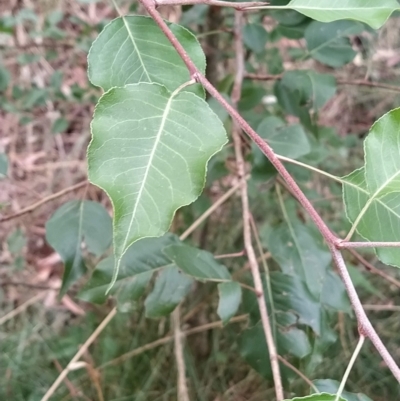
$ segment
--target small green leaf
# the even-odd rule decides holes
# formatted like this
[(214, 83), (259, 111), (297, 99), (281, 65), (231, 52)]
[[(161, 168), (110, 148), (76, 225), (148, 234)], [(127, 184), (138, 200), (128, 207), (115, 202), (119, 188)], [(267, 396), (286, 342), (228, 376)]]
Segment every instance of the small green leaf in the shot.
[[(190, 80), (188, 69), (176, 51), (157, 25), (151, 18), (142, 16), (129, 16), (115, 19), (108, 24), (93, 43), (88, 56), (88, 73), (90, 81), (95, 85), (101, 87), (106, 91), (113, 87), (121, 87), (129, 84), (143, 82), (153, 82), (162, 84), (172, 91), (184, 83)], [(169, 27), (185, 49), (191, 59), (203, 74), (205, 71), (205, 56), (199, 43), (193, 34), (181, 26), (168, 22)], [(185, 90), (194, 90), (189, 87)]]
[(312, 349), (307, 335), (304, 331), (297, 328), (290, 328), (289, 330), (282, 332), (278, 332), (278, 351), (285, 353), (289, 353), (294, 356), (300, 359), (304, 358), (311, 353)]
[[(145, 238), (137, 242), (130, 247), (122, 258), (119, 275), (110, 293), (115, 296), (119, 304), (135, 301), (143, 294), (144, 290), (152, 276), (153, 272), (172, 265), (171, 261), (166, 257), (162, 251), (166, 246), (179, 242), (178, 237), (168, 233), (160, 238)], [(86, 301), (97, 303), (104, 303), (107, 298), (106, 291), (112, 278), (115, 265), (114, 257), (110, 256), (99, 263), (93, 273), (91, 278), (79, 295), (80, 298)]]
[(6, 154), (4, 153), (0, 153), (0, 179), (4, 178), (7, 174), (8, 166), (8, 158)]
[(101, 256), (110, 245), (112, 237), (111, 222), (110, 216), (101, 204), (91, 201), (79, 201), (75, 200), (66, 203), (57, 210), (46, 223), (46, 240), (60, 255), (65, 265), (62, 286), (59, 294), (63, 295), (74, 281), (81, 277), (85, 270), (81, 247), (82, 241), (85, 242), (89, 251), (97, 256)]
[(241, 300), (242, 293), (240, 284), (232, 281), (232, 282), (218, 284), (219, 302), (217, 312), (224, 324), (228, 323), (231, 318), (235, 315), (239, 307)]
[(310, 152), (311, 148), (306, 134), (302, 126), (299, 124), (288, 125), (278, 117), (274, 116), (267, 116), (260, 124), (257, 129), (258, 134), (264, 139), (265, 139), (277, 154), (291, 158), (296, 159)]
[(114, 254), (116, 258), (116, 275), (122, 257), (130, 245), (141, 238), (161, 236), (168, 230), (175, 212), (178, 208), (191, 203), (200, 195), (205, 183), (206, 165), (211, 156), (218, 152), (227, 141), (225, 130), (221, 122), (203, 99), (189, 92), (170, 93), (163, 85), (142, 83), (121, 88), (114, 88), (102, 96), (96, 108), (92, 125), (92, 139), (88, 151), (89, 177), (90, 181), (106, 191), (112, 201), (114, 210)]
[(287, 90), (291, 92), (297, 92), (299, 95), (300, 105), (306, 105), (310, 108), (316, 110), (321, 108), (336, 94), (336, 80), (334, 76), (329, 74), (318, 73), (310, 70), (297, 70), (293, 71), (285, 71), (281, 80), (281, 85)]
[(60, 117), (61, 118), (56, 119), (53, 124), (51, 129), (53, 134), (61, 133), (66, 131), (69, 125), (69, 121), (64, 118)]
[(26, 237), (20, 228), (18, 228), (12, 232), (7, 238), (7, 241), (8, 249), (10, 253), (15, 255), (20, 253), (25, 245), (26, 245)]
[(179, 244), (177, 245), (173, 245), (167, 246), (164, 250), (164, 254), (178, 266), (182, 270), (187, 274), (199, 280), (223, 282), (231, 281), (231, 276), (227, 269), (224, 265), (219, 264), (211, 253), (183, 244)]
[(348, 63), (353, 60), (356, 54), (352, 47), (349, 36), (359, 34), (365, 29), (361, 23), (352, 21), (337, 21), (329, 23), (322, 23), (314, 20), (307, 28), (305, 32), (305, 37), (307, 44), (307, 48), (311, 57), (331, 67), (340, 67)]
[(247, 24), (243, 27), (243, 41), (246, 46), (251, 50), (256, 53), (261, 53), (265, 48), (266, 43), (268, 39), (268, 34), (264, 27), (260, 24), (251, 23)]
[(0, 66), (0, 92), (2, 92), (6, 90), (10, 82), (11, 78), (10, 72), (6, 68), (1, 65)]
[(376, 29), (380, 28), (394, 11), (400, 9), (398, 2), (394, 0), (341, 0), (335, 3), (331, 0), (292, 0), (287, 7), (294, 9), (303, 14), (313, 19), (323, 22), (330, 22), (342, 19), (351, 19), (363, 22)]
[(170, 314), (189, 292), (193, 283), (193, 280), (184, 274), (175, 266), (168, 266), (163, 269), (157, 278), (153, 289), (146, 299), (145, 304), (146, 316), (152, 318), (158, 318)]
[[(372, 126), (364, 144), (366, 165), (361, 169), (355, 171), (344, 178), (343, 191), (347, 217), (356, 227), (357, 232), (368, 241), (400, 241), (400, 159), (399, 155), (400, 133), (400, 107), (389, 112), (382, 117)], [(378, 256), (384, 263), (400, 267), (400, 248), (377, 248), (376, 251)]]

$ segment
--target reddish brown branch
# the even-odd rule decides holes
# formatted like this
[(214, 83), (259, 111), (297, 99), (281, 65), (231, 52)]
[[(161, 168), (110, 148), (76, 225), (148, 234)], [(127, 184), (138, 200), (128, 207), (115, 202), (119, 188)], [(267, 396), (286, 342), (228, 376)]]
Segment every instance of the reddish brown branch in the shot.
[(256, 2), (258, 1), (251, 2), (236, 2), (216, 0), (155, 0), (156, 7), (164, 6), (169, 5), (188, 5), (205, 4), (210, 6), (221, 7), (228, 7), (233, 8), (239, 11), (251, 7), (265, 6), (269, 4), (266, 2)]

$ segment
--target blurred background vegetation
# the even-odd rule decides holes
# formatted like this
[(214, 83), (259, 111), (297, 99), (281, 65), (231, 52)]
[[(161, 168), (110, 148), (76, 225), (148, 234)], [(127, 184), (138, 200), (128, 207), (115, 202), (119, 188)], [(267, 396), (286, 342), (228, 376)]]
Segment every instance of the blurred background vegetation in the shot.
[[(39, 400), (79, 348), (111, 309), (111, 304), (95, 305), (80, 301), (76, 295), (89, 276), (75, 285), (61, 301), (57, 297), (63, 267), (59, 257), (46, 242), (46, 222), (58, 207), (72, 199), (90, 199), (101, 203), (112, 213), (108, 198), (96, 187), (80, 183), (86, 179), (86, 148), (90, 138), (90, 120), (101, 90), (88, 83), (86, 59), (91, 43), (106, 24), (118, 15), (110, 2), (91, 0), (11, 0), (0, 2), (0, 303), (0, 400)], [(400, 92), (383, 88), (355, 85), (355, 81), (369, 79), (400, 86), (400, 52), (399, 17), (393, 16), (379, 32), (368, 30), (351, 38), (355, 57), (344, 66), (328, 67), (308, 57), (301, 33), (305, 20), (287, 22), (297, 16), (266, 12), (259, 15), (247, 14), (245, 39), (248, 55), (246, 68), (250, 72), (263, 72), (275, 76), (264, 82), (245, 81), (239, 110), (256, 127), (266, 113), (284, 116), (288, 122), (299, 122), (280, 104), (276, 80), (285, 70), (304, 69), (334, 73), (339, 83), (336, 93), (312, 119), (318, 125), (320, 145), (328, 152), (312, 156), (319, 167), (341, 177), (363, 164), (362, 140), (374, 120), (391, 108), (399, 105)], [(145, 317), (143, 306), (140, 302), (132, 308), (121, 310), (82, 359), (86, 363), (70, 373), (54, 396), (53, 400), (176, 400), (176, 375), (169, 319), (152, 320)], [(245, 315), (250, 310), (245, 298), (239, 318), (222, 329), (218, 324), (187, 336), (185, 355), (193, 400), (271, 400), (274, 393), (271, 381), (257, 362), (257, 342), (244, 338), (243, 331), (249, 324)], [(380, 264), (372, 252), (363, 252), (361, 256), (346, 253), (354, 280), (373, 323), (395, 357), (400, 361), (400, 299), (398, 270)], [(208, 57), (208, 77), (222, 92), (228, 92), (232, 81), (232, 11), (201, 6), (162, 8), (163, 16), (190, 28), (197, 35)], [(331, 313), (334, 341), (313, 355), (313, 365), (292, 356), (289, 360), (311, 379), (340, 379), (357, 339), (357, 330), (350, 310)], [(234, 195), (191, 238), (192, 243), (217, 255), (237, 252), (242, 249), (241, 199)], [(398, 385), (370, 345), (366, 344), (349, 379), (349, 390), (361, 391), (375, 401), (394, 401), (400, 398)], [(233, 151), (229, 146), (210, 163), (207, 190), (194, 204), (180, 210), (174, 222), (173, 231), (180, 233), (235, 182)], [(342, 235), (349, 226), (343, 211), (340, 186), (297, 167), (290, 167), (302, 186), (334, 230)], [(281, 211), (270, 181), (260, 184), (266, 175), (256, 169), (250, 184), (251, 203), (265, 249), (268, 228), (281, 218)], [(185, 331), (217, 321), (215, 285), (196, 285), (182, 307)], [(14, 219), (5, 218), (72, 185), (72, 189)], [(225, 260), (231, 271), (246, 278), (245, 257)], [(307, 385), (294, 374), (287, 376), (286, 388), (306, 394)], [(143, 13), (135, 1), (119, 1), (123, 12)], [(99, 260), (88, 256), (87, 265), (92, 270)], [(159, 339), (163, 340), (147, 348), (142, 347)], [(271, 260), (271, 269), (277, 268)]]

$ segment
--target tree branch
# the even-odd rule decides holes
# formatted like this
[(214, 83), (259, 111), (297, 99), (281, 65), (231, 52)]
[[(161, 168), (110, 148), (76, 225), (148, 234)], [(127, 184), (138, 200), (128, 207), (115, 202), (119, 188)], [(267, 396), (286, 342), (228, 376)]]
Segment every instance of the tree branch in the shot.
[[(235, 152), (238, 176), (241, 183), (241, 192), (243, 223), (243, 232), (245, 248), (253, 278), (262, 325), (268, 348), (277, 401), (281, 401), (284, 397), (277, 352), (272, 331), (267, 308), (262, 281), (256, 256), (252, 243), (251, 228), (251, 215), (249, 205), (245, 166), (245, 162), (242, 152), (242, 146), (240, 134), (240, 126), (234, 121), (232, 132)], [(244, 53), (242, 37), (242, 13), (236, 10), (235, 15), (234, 34), (236, 69), (234, 84), (232, 92), (232, 102), (235, 108), (241, 96), (244, 67)]]

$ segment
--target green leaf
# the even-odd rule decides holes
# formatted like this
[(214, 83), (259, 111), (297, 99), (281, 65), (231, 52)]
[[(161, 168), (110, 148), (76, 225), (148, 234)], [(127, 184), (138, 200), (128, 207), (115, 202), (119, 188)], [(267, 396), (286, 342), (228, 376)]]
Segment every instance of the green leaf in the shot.
[(264, 27), (260, 24), (251, 23), (247, 24), (243, 27), (243, 41), (246, 46), (251, 50), (256, 53), (261, 53), (265, 48), (266, 43), (268, 39), (268, 34)]
[[(321, 379), (317, 380), (313, 380), (313, 384), (316, 386), (319, 391), (328, 393), (336, 393), (339, 388), (340, 384), (339, 382), (334, 380), (328, 379)], [(351, 393), (343, 390), (342, 394), (342, 398), (346, 401), (372, 401), (370, 398), (363, 394), (359, 393)]]
[(203, 99), (189, 92), (170, 93), (163, 85), (143, 83), (120, 88), (114, 88), (102, 96), (96, 108), (92, 125), (92, 140), (88, 148), (89, 180), (106, 191), (112, 201), (114, 210), (114, 253), (116, 260), (116, 275), (122, 257), (131, 244), (141, 238), (161, 236), (168, 230), (175, 212), (180, 207), (192, 203), (200, 194), (204, 186), (207, 161), (227, 142), (225, 130), (221, 122)]
[(110, 216), (101, 204), (91, 201), (81, 201), (75, 200), (66, 203), (57, 210), (46, 223), (46, 240), (60, 255), (64, 263), (64, 272), (62, 286), (59, 294), (63, 295), (74, 281), (81, 277), (85, 270), (81, 246), (83, 240), (89, 251), (97, 256), (101, 256), (111, 244), (112, 234), (112, 225)]
[(210, 253), (181, 243), (181, 244), (167, 246), (164, 250), (164, 254), (179, 267), (182, 271), (198, 280), (223, 282), (227, 282), (231, 281), (231, 276), (226, 267), (215, 260), (214, 256)]
[[(172, 91), (185, 82), (190, 81), (190, 75), (186, 66), (176, 51), (158, 26), (151, 18), (142, 16), (129, 16), (115, 19), (108, 24), (93, 43), (88, 56), (88, 73), (90, 81), (95, 85), (101, 87), (106, 91), (113, 87), (121, 87), (129, 84), (143, 82), (153, 82), (162, 84)], [(168, 23), (169, 27), (185, 49), (191, 59), (203, 74), (205, 71), (205, 57), (200, 45), (194, 35), (186, 29), (176, 24)]]
[(231, 318), (235, 315), (239, 307), (241, 300), (242, 293), (240, 284), (236, 282), (230, 282), (226, 283), (222, 283), (218, 284), (219, 302), (217, 312), (224, 324), (228, 323)]
[(319, 299), (322, 291), (328, 268), (331, 262), (331, 254), (316, 241), (308, 227), (295, 220), (290, 219), (271, 229), (268, 236), (265, 240), (273, 258), (277, 261), (284, 273), (294, 276), (298, 276), (306, 283), (309, 290), (315, 299)]
[(8, 165), (8, 158), (6, 154), (4, 153), (0, 153), (0, 179), (5, 177), (7, 175)]
[(314, 20), (307, 28), (305, 32), (305, 37), (307, 44), (307, 48), (311, 57), (331, 67), (340, 67), (348, 63), (353, 60), (356, 54), (349, 39), (350, 35), (360, 34), (364, 28), (362, 24), (354, 21), (339, 21), (328, 23), (322, 23)]
[(323, 22), (330, 22), (342, 19), (352, 19), (363, 22), (376, 29), (380, 28), (394, 11), (400, 9), (398, 2), (395, 0), (342, 0), (335, 2), (331, 0), (292, 0), (287, 7), (294, 9), (303, 14), (313, 19)]
[(0, 66), (0, 92), (2, 92), (6, 90), (10, 82), (11, 78), (10, 72), (6, 68), (1, 65)]
[(57, 119), (56, 119), (53, 124), (51, 130), (53, 134), (61, 133), (66, 131), (69, 125), (69, 121), (62, 117)]
[(287, 125), (283, 120), (275, 116), (267, 116), (260, 124), (257, 129), (258, 134), (264, 139), (265, 139), (277, 154), (291, 158), (296, 159), (310, 152), (311, 148), (306, 134), (303, 128), (300, 124)]
[(287, 399), (283, 401), (347, 401), (341, 397), (337, 399), (335, 394), (321, 393), (317, 394), (315, 394), (303, 397), (296, 397), (291, 399)]
[[(400, 107), (389, 112), (379, 119), (372, 127), (365, 141), (365, 167), (355, 171), (344, 178), (343, 191), (347, 217), (356, 227), (357, 232), (368, 241), (400, 241), (400, 159), (399, 155), (400, 137)], [(380, 260), (384, 263), (400, 267), (400, 248), (377, 248), (376, 252)]]
[(289, 330), (282, 332), (278, 332), (278, 351), (285, 353), (289, 353), (294, 356), (300, 359), (304, 358), (311, 353), (312, 349), (307, 335), (304, 331), (297, 328), (290, 328)]
[(334, 76), (329, 74), (318, 73), (310, 70), (297, 70), (293, 71), (288, 71), (284, 73), (280, 84), (287, 90), (291, 92), (297, 92), (300, 105), (305, 105), (310, 108), (316, 110), (321, 108), (336, 94), (336, 80)]
[[(171, 261), (166, 257), (162, 251), (167, 246), (179, 242), (177, 237), (169, 233), (159, 238), (145, 238), (137, 242), (130, 247), (122, 258), (120, 271), (115, 284), (109, 293), (114, 295), (120, 304), (127, 302), (134, 301), (141, 296), (154, 271), (157, 271), (165, 267), (173, 265)], [(115, 258), (111, 256), (100, 262), (96, 267), (90, 280), (80, 294), (80, 298), (86, 301), (97, 303), (103, 303), (107, 300), (106, 290), (111, 280), (115, 266)]]
[[(261, 322), (248, 329), (242, 331), (239, 337), (238, 343), (241, 356), (246, 362), (262, 376), (267, 379), (273, 378), (272, 376), (269, 353), (265, 338), (265, 334)], [(277, 338), (278, 353), (281, 355), (284, 354), (290, 354), (302, 358), (308, 355), (311, 351), (311, 347), (307, 337), (304, 331), (297, 329), (290, 329), (285, 333), (278, 331)]]
[(180, 303), (190, 290), (193, 283), (193, 280), (185, 275), (176, 266), (168, 266), (162, 270), (157, 278), (153, 289), (146, 299), (145, 304), (146, 316), (152, 318), (157, 318), (165, 316), (171, 313), (179, 303)]

